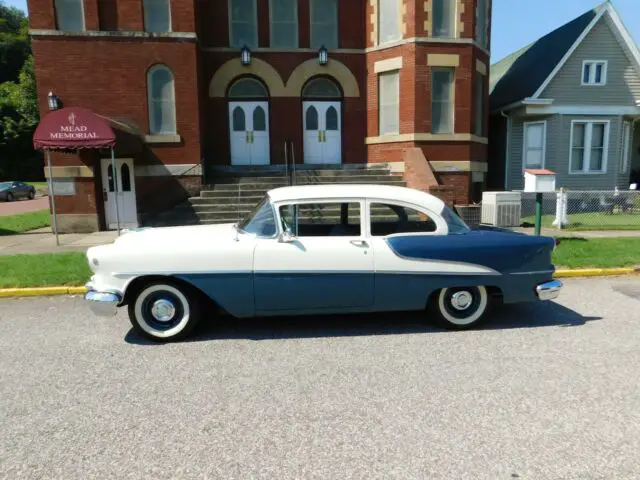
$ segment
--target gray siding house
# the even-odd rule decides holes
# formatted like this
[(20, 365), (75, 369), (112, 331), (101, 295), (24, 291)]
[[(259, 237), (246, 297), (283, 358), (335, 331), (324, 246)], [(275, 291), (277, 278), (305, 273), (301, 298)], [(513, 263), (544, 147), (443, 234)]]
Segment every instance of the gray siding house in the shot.
[(493, 190), (521, 190), (524, 185), (524, 169), (544, 169), (556, 172), (556, 186), (574, 190), (599, 190), (628, 189), (630, 184), (640, 180), (640, 59), (640, 53), (612, 4), (607, 2), (568, 23), (492, 66), (490, 81), (490, 158), (487, 187)]

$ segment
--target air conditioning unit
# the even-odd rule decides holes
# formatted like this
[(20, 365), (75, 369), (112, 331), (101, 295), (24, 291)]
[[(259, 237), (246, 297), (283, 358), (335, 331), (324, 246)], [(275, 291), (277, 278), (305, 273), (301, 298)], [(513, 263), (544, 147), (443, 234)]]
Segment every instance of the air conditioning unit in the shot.
[(519, 227), (521, 224), (521, 213), (522, 207), (521, 192), (483, 192), (481, 223), (484, 224), (499, 227)]

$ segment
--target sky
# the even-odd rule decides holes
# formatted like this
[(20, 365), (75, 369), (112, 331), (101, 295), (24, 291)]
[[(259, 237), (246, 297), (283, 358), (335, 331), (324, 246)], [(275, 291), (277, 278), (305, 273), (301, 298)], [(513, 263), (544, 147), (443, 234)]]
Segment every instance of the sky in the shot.
[[(492, 63), (515, 51), (603, 2), (603, 0), (493, 0)], [(640, 24), (637, 20), (640, 16), (640, 0), (613, 0), (614, 5), (618, 11), (624, 23), (637, 43), (640, 43)], [(26, 0), (3, 0), (6, 4), (18, 7), (26, 11)]]

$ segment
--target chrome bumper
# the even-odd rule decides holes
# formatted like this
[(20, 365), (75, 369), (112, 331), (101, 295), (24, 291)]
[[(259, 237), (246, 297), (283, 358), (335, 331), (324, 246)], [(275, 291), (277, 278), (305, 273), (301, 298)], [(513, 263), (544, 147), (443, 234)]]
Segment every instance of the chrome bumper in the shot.
[(541, 300), (552, 300), (558, 298), (563, 285), (561, 281), (555, 280), (541, 284), (536, 287), (536, 293), (540, 301)]
[(90, 283), (86, 285), (87, 291), (84, 298), (89, 303), (89, 307), (95, 315), (104, 317), (115, 316), (117, 312), (117, 307), (122, 301), (122, 297), (119, 293), (107, 291), (102, 292), (94, 289), (92, 284)]

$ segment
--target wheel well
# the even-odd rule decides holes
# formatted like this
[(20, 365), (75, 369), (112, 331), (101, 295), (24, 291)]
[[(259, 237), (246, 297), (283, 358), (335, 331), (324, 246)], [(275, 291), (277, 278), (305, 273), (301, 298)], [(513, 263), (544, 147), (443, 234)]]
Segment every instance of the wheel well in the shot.
[(184, 290), (188, 293), (197, 297), (200, 302), (208, 303), (215, 308), (219, 308), (212, 299), (201, 290), (188, 282), (172, 276), (159, 275), (139, 276), (130, 282), (125, 291), (124, 297), (121, 305), (128, 305), (144, 287), (152, 283), (161, 282), (172, 284)]

